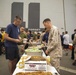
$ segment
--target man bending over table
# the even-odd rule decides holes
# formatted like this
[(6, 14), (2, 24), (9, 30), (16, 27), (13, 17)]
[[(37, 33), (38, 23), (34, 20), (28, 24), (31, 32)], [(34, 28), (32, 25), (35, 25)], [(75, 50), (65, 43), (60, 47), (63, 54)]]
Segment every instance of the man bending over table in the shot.
[(8, 25), (6, 29), (5, 38), (4, 36), (5, 40), (5, 47), (6, 55), (6, 59), (10, 60), (9, 61), (8, 63), (9, 65), (10, 75), (12, 75), (13, 71), (15, 70), (16, 64), (18, 60), (19, 56), (19, 51), (17, 45), (17, 43), (21, 42), (20, 38), (19, 37), (19, 28), (18, 27), (21, 23), (21, 18), (18, 16), (16, 16), (13, 23)]
[(51, 62), (50, 60), (52, 66), (54, 66), (59, 73), (60, 60), (60, 59), (62, 56), (62, 48), (61, 43), (60, 34), (58, 28), (56, 26), (52, 25), (51, 20), (48, 18), (46, 18), (43, 22), (43, 23), (45, 27), (49, 32), (48, 43), (47, 48), (48, 49), (44, 52), (51, 57), (50, 58)]

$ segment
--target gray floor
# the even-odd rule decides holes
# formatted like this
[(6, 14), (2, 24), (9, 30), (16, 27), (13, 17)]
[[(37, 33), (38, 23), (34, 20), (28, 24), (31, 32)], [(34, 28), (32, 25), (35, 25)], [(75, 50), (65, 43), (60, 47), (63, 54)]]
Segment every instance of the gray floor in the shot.
[[(60, 75), (76, 75), (76, 66), (74, 66), (72, 65), (73, 61), (74, 60), (69, 59), (71, 58), (71, 51), (69, 49), (69, 55), (67, 56), (65, 56), (65, 52), (63, 52), (63, 56), (61, 60), (61, 68), (60, 66), (61, 70), (60, 71)], [(9, 73), (8, 62), (5, 58), (5, 55), (1, 55), (0, 58), (0, 75), (11, 75)]]

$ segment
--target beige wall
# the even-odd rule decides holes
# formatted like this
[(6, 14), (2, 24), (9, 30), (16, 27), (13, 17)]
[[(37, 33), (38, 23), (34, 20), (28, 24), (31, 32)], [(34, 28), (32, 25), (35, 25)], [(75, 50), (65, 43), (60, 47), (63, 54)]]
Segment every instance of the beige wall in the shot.
[(63, 5), (62, 0), (1, 0), (0, 4), (0, 8), (1, 12), (0, 11), (1, 22), (0, 26), (2, 26), (6, 27), (8, 23), (9, 24), (11, 21), (10, 22), (11, 18), (11, 4), (14, 2), (24, 2), (24, 13), (23, 20), (26, 21), (26, 25), (28, 28), (28, 6), (30, 2), (36, 2), (40, 3), (40, 27), (43, 28), (45, 27), (43, 26), (42, 22), (44, 19), (49, 17), (52, 21), (53, 24), (57, 26), (61, 29), (63, 26), (64, 28), (64, 23), (63, 19), (64, 21), (63, 16)]
[[(24, 4), (24, 15), (23, 13), (24, 17), (23, 15), (23, 20), (26, 21), (26, 27), (28, 27), (28, 6), (30, 2), (35, 2), (33, 3), (37, 2), (40, 3), (40, 27), (43, 28), (44, 28), (44, 27), (42, 23), (43, 20), (48, 17), (51, 19), (53, 24), (57, 26), (60, 30), (61, 32), (65, 30), (64, 24), (64, 20), (63, 7), (63, 0), (0, 0), (0, 27), (6, 27), (11, 21), (11, 4), (14, 2), (23, 2)], [(65, 14), (65, 19), (66, 27), (66, 31), (67, 29), (70, 35), (73, 33), (74, 28), (76, 28), (76, 0), (64, 0)]]

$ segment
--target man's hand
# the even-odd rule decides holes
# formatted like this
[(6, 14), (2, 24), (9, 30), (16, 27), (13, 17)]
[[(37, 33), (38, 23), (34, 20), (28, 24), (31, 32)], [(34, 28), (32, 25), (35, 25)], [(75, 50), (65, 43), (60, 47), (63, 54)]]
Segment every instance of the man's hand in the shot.
[(17, 43), (20, 43), (22, 41), (19, 39), (15, 39), (16, 44)]
[(19, 35), (19, 39), (21, 39), (21, 37)]
[(4, 36), (5, 39), (13, 42), (20, 43), (22, 41), (19, 37), (19, 39), (15, 39), (10, 37), (9, 36), (6, 32)]
[(45, 52), (48, 56), (49, 51), (47, 50)]

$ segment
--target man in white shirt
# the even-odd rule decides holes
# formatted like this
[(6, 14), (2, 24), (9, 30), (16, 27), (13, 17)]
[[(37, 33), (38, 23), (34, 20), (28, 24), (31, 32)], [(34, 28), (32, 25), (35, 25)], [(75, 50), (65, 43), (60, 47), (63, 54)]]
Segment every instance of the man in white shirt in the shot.
[(67, 31), (65, 31), (65, 33), (63, 37), (64, 41), (63, 40), (64, 47), (65, 52), (66, 50), (66, 57), (68, 55), (69, 43), (69, 35)]

